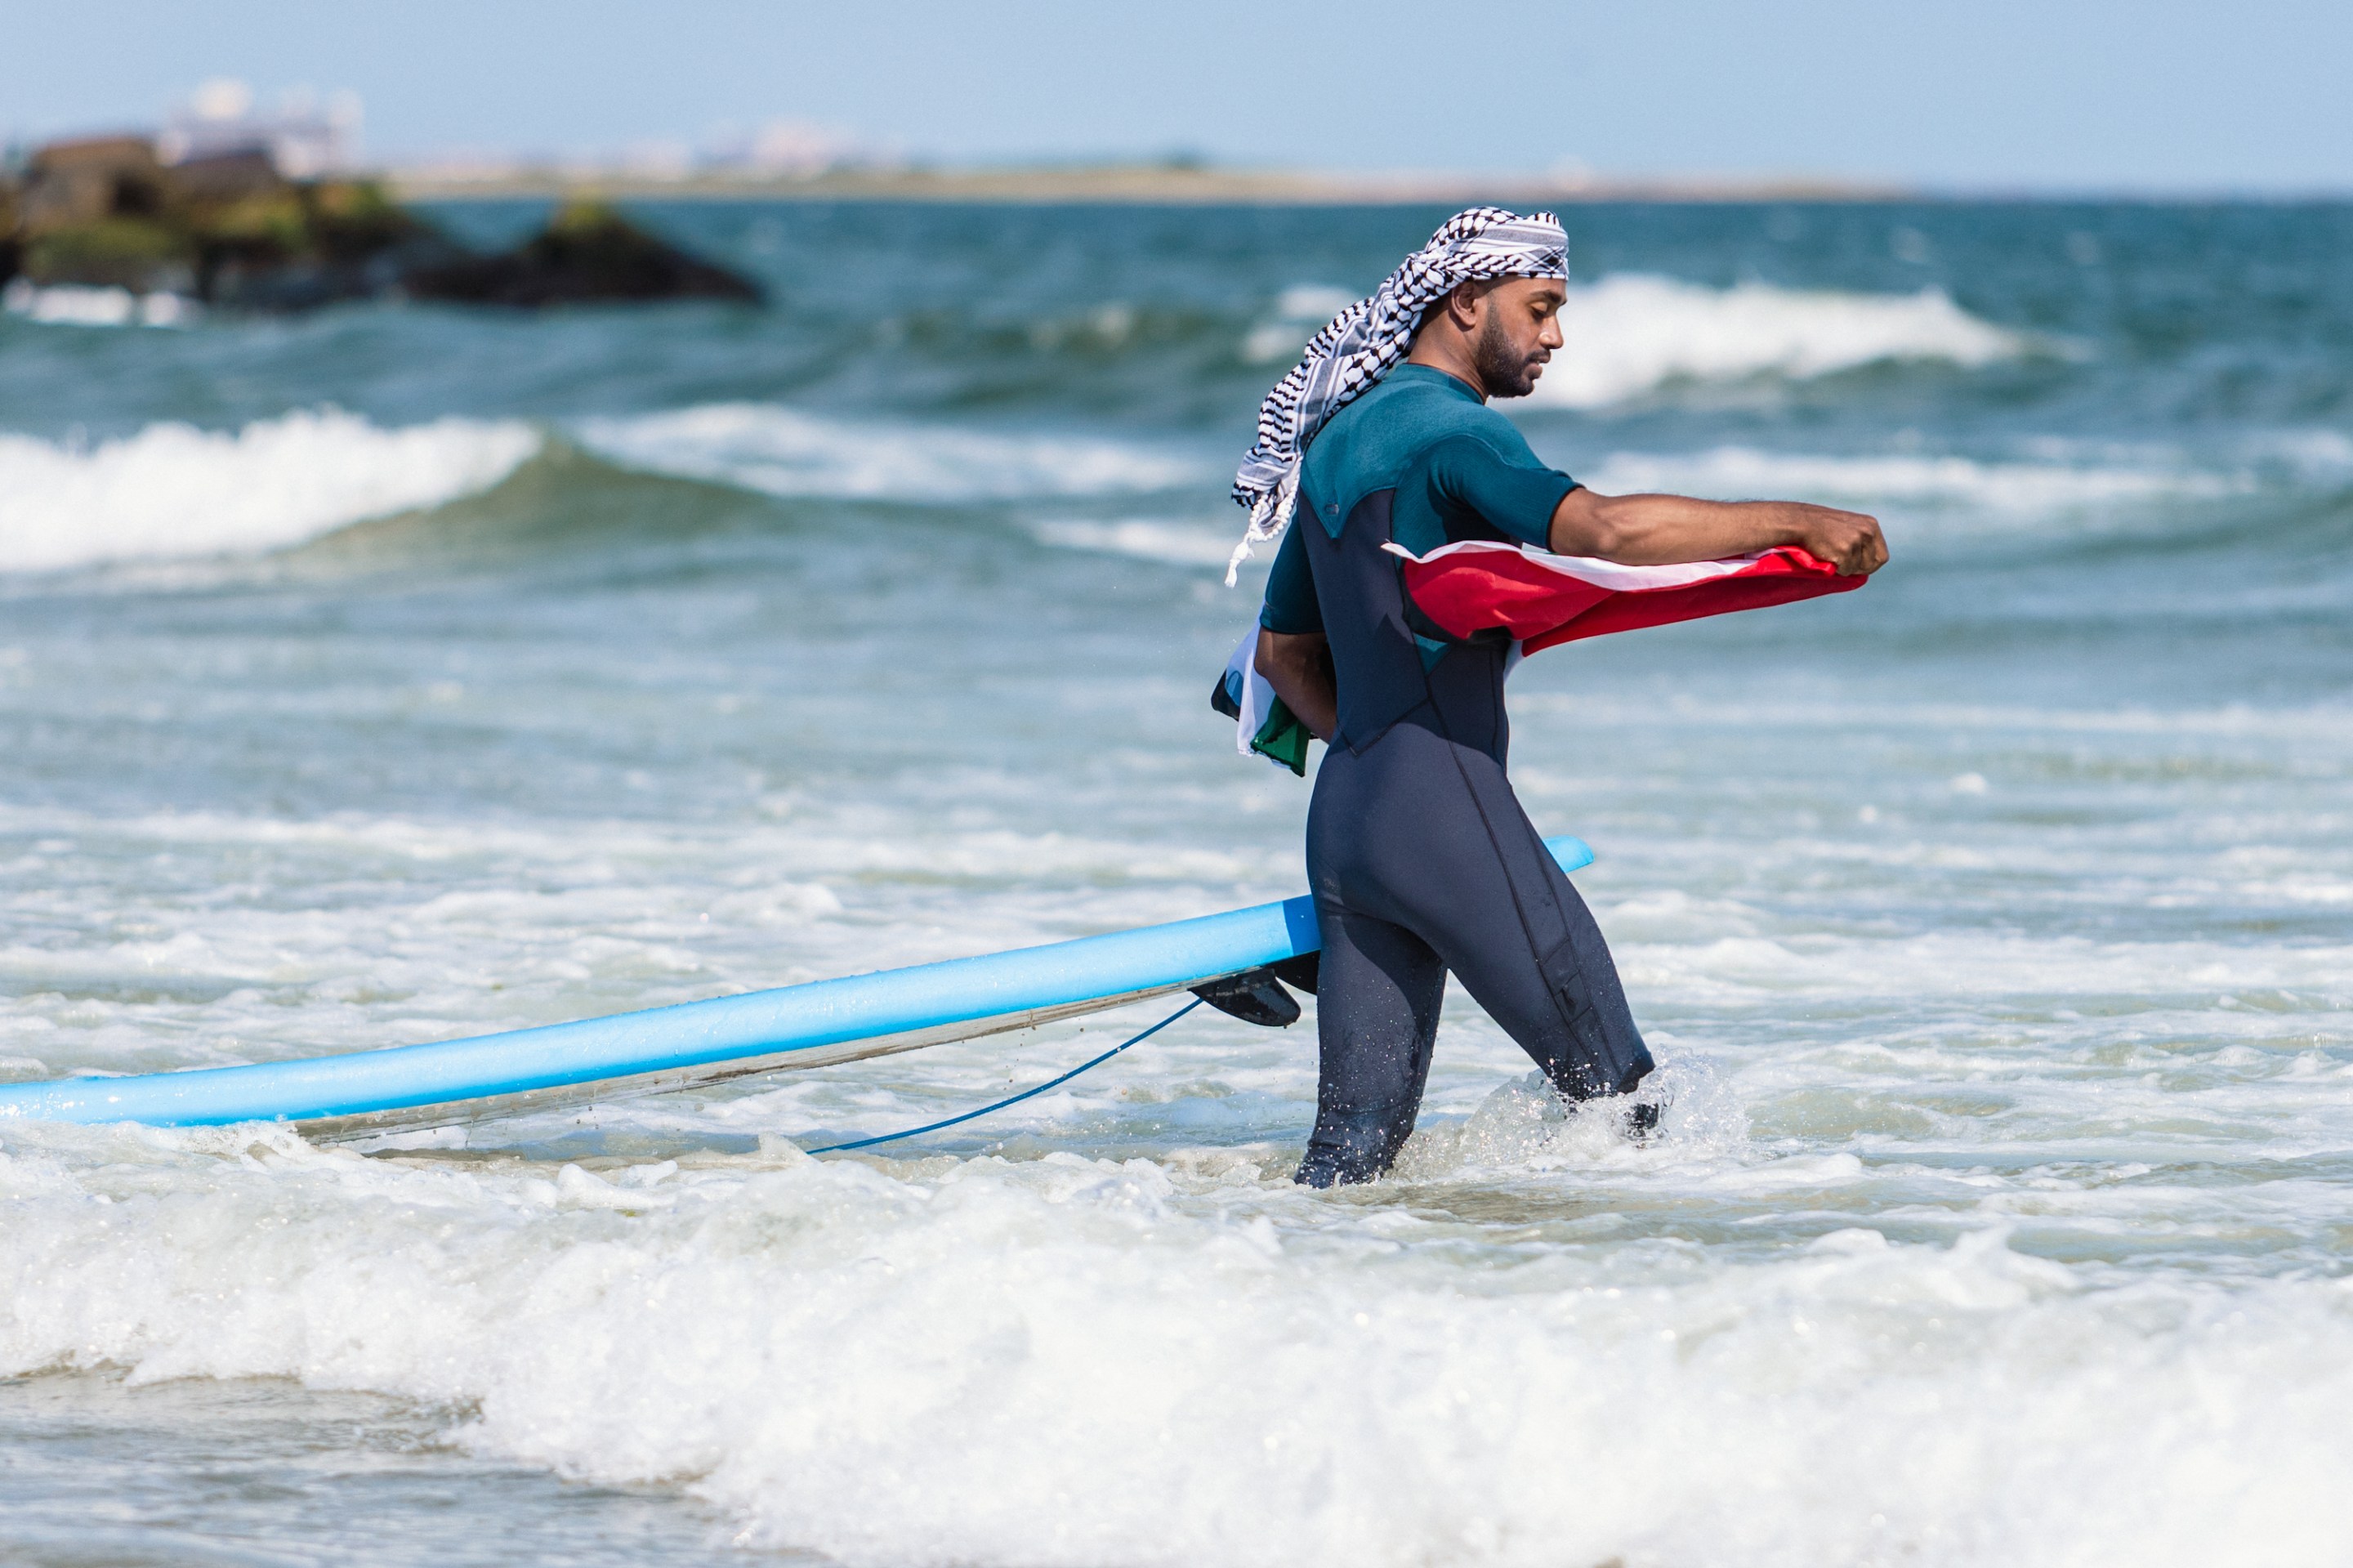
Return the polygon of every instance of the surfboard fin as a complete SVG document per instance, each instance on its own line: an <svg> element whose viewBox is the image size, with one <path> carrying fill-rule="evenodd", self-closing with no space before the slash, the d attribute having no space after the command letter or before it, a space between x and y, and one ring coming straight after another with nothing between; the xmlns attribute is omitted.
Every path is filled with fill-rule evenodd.
<svg viewBox="0 0 2353 1568"><path fill-rule="evenodd" d="M1260 968L1228 976L1190 988L1193 994L1222 1012L1253 1024L1268 1027L1285 1027L1301 1018L1301 1007L1269 968Z"/></svg>

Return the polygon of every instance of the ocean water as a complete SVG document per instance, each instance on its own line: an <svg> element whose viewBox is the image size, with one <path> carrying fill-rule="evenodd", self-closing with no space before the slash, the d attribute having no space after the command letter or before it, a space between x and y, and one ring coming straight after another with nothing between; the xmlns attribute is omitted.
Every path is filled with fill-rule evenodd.
<svg viewBox="0 0 2353 1568"><path fill-rule="evenodd" d="M1514 775L1538 825L1598 847L1582 874L1659 1059L1663 1135L1641 1147L1560 1113L1476 1008L1451 1001L1422 1127L1392 1180L1332 1194L1288 1182L1313 1107L1314 1036L1198 1014L1060 1091L950 1132L853 1157L799 1150L960 1111L1071 1066L1158 1009L735 1086L356 1146L313 1146L283 1129L0 1128L0 1560L28 1563L1378 1565L2335 1564L2353 1560L2353 207L1955 205L1573 208L1569 344L1517 417L1541 453L1601 488L1796 495L1876 510L1895 562L1862 594L1553 651L1515 674ZM0 354L0 1075L144 1071L354 1050L554 1021L1166 920L1298 892L1306 785L1234 754L1205 695L1263 579L1219 583L1240 515L1223 497L1257 397L1305 336L1443 216L1418 208L1166 210L739 204L652 208L655 222L768 280L775 305L512 316L384 306L260 322L13 296ZM522 206L449 209L486 239L529 226Z"/></svg>

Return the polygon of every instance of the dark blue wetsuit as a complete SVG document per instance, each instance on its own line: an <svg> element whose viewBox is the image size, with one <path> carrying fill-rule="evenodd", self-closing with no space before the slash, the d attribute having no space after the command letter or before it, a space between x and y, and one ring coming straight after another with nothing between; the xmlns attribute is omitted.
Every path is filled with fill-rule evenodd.
<svg viewBox="0 0 2353 1568"><path fill-rule="evenodd" d="M1449 970L1573 1100L1630 1091L1652 1066L1598 926L1518 804L1505 774L1508 729L1502 690L1511 643L1501 632L1451 641L1409 604L1397 558L1380 548L1392 539L1418 554L1459 539L1546 541L1551 514L1576 482L1537 461L1514 427L1457 378L1409 363L1334 418L1308 449L1296 517L1274 564L1261 623L1275 632L1324 634L1336 676L1339 723L1315 782L1307 831L1307 863L1324 940L1317 993L1321 1063L1317 1123L1296 1179L1314 1187L1372 1179L1387 1170L1416 1122Z"/></svg>

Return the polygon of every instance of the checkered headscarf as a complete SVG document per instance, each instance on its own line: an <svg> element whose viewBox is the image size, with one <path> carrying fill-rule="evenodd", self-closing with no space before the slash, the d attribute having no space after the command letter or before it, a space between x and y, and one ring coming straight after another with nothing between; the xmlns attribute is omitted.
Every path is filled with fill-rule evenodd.
<svg viewBox="0 0 2353 1568"><path fill-rule="evenodd" d="M1567 278L1565 233L1556 217L1546 211L1524 217L1498 207L1481 207L1465 209L1442 224L1426 246L1407 259L1372 295L1345 308L1308 342L1301 360L1267 396L1259 411L1256 440L1239 468L1232 496L1251 512L1249 527L1230 559L1226 583L1234 584L1237 568L1257 544L1277 538L1291 520L1304 450L1318 431L1346 405L1377 384L1405 357L1426 309L1461 282L1518 276Z"/></svg>

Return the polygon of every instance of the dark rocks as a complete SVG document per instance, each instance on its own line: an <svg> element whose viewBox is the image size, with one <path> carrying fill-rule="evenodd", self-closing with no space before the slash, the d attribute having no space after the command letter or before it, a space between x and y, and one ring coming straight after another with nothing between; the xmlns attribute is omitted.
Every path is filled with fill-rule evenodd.
<svg viewBox="0 0 2353 1568"><path fill-rule="evenodd" d="M203 177L218 196L199 207L204 235L196 292L209 304L235 309L284 311L396 293L410 270L446 262L467 253L433 226L396 207L372 182L325 180L269 187L251 181L239 189L232 169L205 169Z"/></svg>
<svg viewBox="0 0 2353 1568"><path fill-rule="evenodd" d="M649 235L602 203L573 202L558 211L543 231L510 253L468 257L413 270L403 281L409 294L418 299L525 308L570 303L695 299L760 302L758 286L732 272L701 260Z"/></svg>
<svg viewBox="0 0 2353 1568"><path fill-rule="evenodd" d="M694 299L760 302L757 285L667 244L598 204L576 203L561 209L543 231L511 252L480 256L390 200L375 182L350 179L288 180L262 151L233 151L165 166L143 138L116 137L50 144L33 154L20 185L0 180L0 284L19 274L35 285L72 284L193 296L212 306L264 311L299 310L346 300L388 297L532 308L554 304Z"/></svg>

